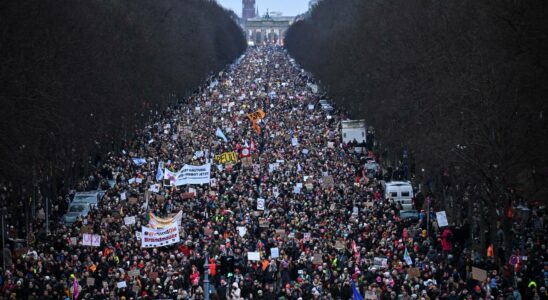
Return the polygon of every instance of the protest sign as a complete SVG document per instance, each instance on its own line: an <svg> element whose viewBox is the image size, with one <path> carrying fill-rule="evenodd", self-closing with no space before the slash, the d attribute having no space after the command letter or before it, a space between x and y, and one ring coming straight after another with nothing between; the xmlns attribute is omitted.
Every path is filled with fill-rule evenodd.
<svg viewBox="0 0 548 300"><path fill-rule="evenodd" d="M164 179L172 186L178 186L192 184L210 184L211 164L205 164L200 166L196 166L185 164L182 169L177 172L173 172L166 168L164 172Z"/></svg>
<svg viewBox="0 0 548 300"><path fill-rule="evenodd" d="M247 252L247 256L249 261L260 261L260 253L258 252Z"/></svg>
<svg viewBox="0 0 548 300"><path fill-rule="evenodd" d="M215 156L214 158L216 162L220 164L224 164L230 162L234 162L238 161L238 155L237 153L232 151L233 152L225 152L221 154Z"/></svg>
<svg viewBox="0 0 548 300"><path fill-rule="evenodd" d="M252 157L246 157L241 159L242 165L243 167L248 168L249 168L253 166L253 161Z"/></svg>
<svg viewBox="0 0 548 300"><path fill-rule="evenodd" d="M365 291L364 299L369 300L378 300L378 297L376 291Z"/></svg>
<svg viewBox="0 0 548 300"><path fill-rule="evenodd" d="M374 257L374 264L377 268L384 269L388 267L387 258L381 257Z"/></svg>
<svg viewBox="0 0 548 300"><path fill-rule="evenodd" d="M86 285L89 287L91 287L95 285L95 278L89 277L87 278L86 279Z"/></svg>
<svg viewBox="0 0 548 300"><path fill-rule="evenodd" d="M316 265L319 265L323 263L323 258L321 254L319 253L314 253L314 254L313 258L312 263Z"/></svg>
<svg viewBox="0 0 548 300"><path fill-rule="evenodd" d="M409 276L409 279L418 278L420 277L420 269L415 267L411 267L413 268L408 268L407 272Z"/></svg>
<svg viewBox="0 0 548 300"><path fill-rule="evenodd" d="M475 267L472 267L472 278L481 282L483 282L487 277L487 272L486 270Z"/></svg>
<svg viewBox="0 0 548 300"><path fill-rule="evenodd" d="M181 194L181 198L184 200L191 199L195 197L195 194L193 193L187 192L189 193L183 193Z"/></svg>
<svg viewBox="0 0 548 300"><path fill-rule="evenodd" d="M128 271L128 276L131 277L135 277L140 276L140 271L139 269L135 269L135 270Z"/></svg>
<svg viewBox="0 0 548 300"><path fill-rule="evenodd" d="M83 236L82 245L87 246L93 246L97 247L100 246L101 236L96 234L94 234L84 233Z"/></svg>
<svg viewBox="0 0 548 300"><path fill-rule="evenodd" d="M160 184L154 184L150 186L149 191L155 193L159 193L160 191Z"/></svg>
<svg viewBox="0 0 548 300"><path fill-rule="evenodd" d="M322 179L322 186L326 189L332 189L334 186L334 181L333 177L329 175L330 176L324 176Z"/></svg>
<svg viewBox="0 0 548 300"><path fill-rule="evenodd" d="M245 226L238 226L237 229L239 233L240 237L242 237L246 234L247 230Z"/></svg>
<svg viewBox="0 0 548 300"><path fill-rule="evenodd" d="M279 248L275 247L277 248L271 248L270 250L272 259L273 258L278 258L279 256Z"/></svg>
<svg viewBox="0 0 548 300"><path fill-rule="evenodd" d="M265 210L265 199L261 198L258 198L257 201L257 210Z"/></svg>
<svg viewBox="0 0 548 300"><path fill-rule="evenodd" d="M160 247L171 245L179 242L180 238L178 226L177 224L172 224L160 229L156 229L143 226L142 228L141 243L141 248Z"/></svg>
<svg viewBox="0 0 548 300"><path fill-rule="evenodd" d="M449 226L448 220L447 219L446 212L444 211L439 211L441 212L436 212L436 219L439 227L444 227Z"/></svg>
<svg viewBox="0 0 548 300"><path fill-rule="evenodd" d="M127 286L126 281L122 281L117 283L117 288L122 289L120 288L125 288Z"/></svg>
<svg viewBox="0 0 548 300"><path fill-rule="evenodd" d="M170 217L165 218L161 218L155 215L151 212L149 212L149 221L148 226L156 229L160 228L164 228L170 226L174 224L179 224L179 226L182 219L182 211L179 211L178 213Z"/></svg>
<svg viewBox="0 0 548 300"><path fill-rule="evenodd" d="M132 225L136 223L136 217L134 216L129 216L124 218L124 224L127 225Z"/></svg>

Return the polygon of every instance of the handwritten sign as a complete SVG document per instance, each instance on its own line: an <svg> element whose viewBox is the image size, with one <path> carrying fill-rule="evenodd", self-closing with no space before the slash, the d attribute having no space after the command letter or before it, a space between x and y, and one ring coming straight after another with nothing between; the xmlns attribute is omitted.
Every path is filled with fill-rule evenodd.
<svg viewBox="0 0 548 300"><path fill-rule="evenodd" d="M87 246L93 246L98 247L100 246L101 236L96 234L90 234L86 233L84 234L83 235L83 240L82 245Z"/></svg>
<svg viewBox="0 0 548 300"><path fill-rule="evenodd" d="M257 201L257 210L265 210L265 199L261 198L258 198Z"/></svg>
<svg viewBox="0 0 548 300"><path fill-rule="evenodd" d="M447 217L445 211L439 211L441 212L436 212L436 219L439 227L444 227L449 226Z"/></svg>
<svg viewBox="0 0 548 300"><path fill-rule="evenodd" d="M260 261L260 253L258 252L248 252L247 255L249 261Z"/></svg>
<svg viewBox="0 0 548 300"><path fill-rule="evenodd" d="M134 216L129 216L124 218L124 224L127 225L132 225L136 223L136 217Z"/></svg>
<svg viewBox="0 0 548 300"><path fill-rule="evenodd" d="M472 278L481 282L485 280L487 278L487 274L486 270L475 267L472 267Z"/></svg>
<svg viewBox="0 0 548 300"><path fill-rule="evenodd" d="M225 152L219 155L215 155L215 161L216 161L221 164L225 164L229 162L234 162L238 160L238 154L235 152Z"/></svg>

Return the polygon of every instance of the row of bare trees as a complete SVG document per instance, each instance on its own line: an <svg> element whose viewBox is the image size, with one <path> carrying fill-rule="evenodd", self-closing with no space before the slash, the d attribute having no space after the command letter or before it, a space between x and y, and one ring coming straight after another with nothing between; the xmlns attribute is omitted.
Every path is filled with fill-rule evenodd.
<svg viewBox="0 0 548 300"><path fill-rule="evenodd" d="M424 168L424 176L459 192L455 201L460 202L465 191L475 190L470 201L484 200L486 217L493 222L487 231L494 232L495 220L502 221L507 208L520 196L526 199L545 202L548 195L548 126L546 122L548 85L547 2L539 0L474 0L452 1L409 0L395 1L351 0L346 1L324 0L305 19L294 24L287 33L286 46L292 56L319 79L338 104L356 113L352 117L363 117L379 131L382 151L386 148L394 154L392 161L401 159L400 153L407 148L416 165L415 174ZM512 188L520 193L508 193Z"/></svg>
<svg viewBox="0 0 548 300"><path fill-rule="evenodd" d="M237 57L246 49L245 39L234 15L217 5L215 1L191 0L116 0L85 1L81 0L3 1L0 5L0 181L15 193L29 188L33 184L47 179L53 182L52 188L71 185L65 180L72 180L88 174L86 168L95 163L108 151L120 151L123 144L151 115L182 98L210 73L218 71Z"/></svg>

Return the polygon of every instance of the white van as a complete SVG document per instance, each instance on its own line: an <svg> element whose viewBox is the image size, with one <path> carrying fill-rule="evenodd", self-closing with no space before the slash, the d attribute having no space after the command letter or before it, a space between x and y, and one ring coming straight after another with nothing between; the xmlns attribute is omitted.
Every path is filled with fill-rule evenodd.
<svg viewBox="0 0 548 300"><path fill-rule="evenodd" d="M411 183L407 181L394 181L390 182L383 182L384 194L385 199L391 198L401 203L404 210L411 210L413 207L412 198L414 197L413 190Z"/></svg>

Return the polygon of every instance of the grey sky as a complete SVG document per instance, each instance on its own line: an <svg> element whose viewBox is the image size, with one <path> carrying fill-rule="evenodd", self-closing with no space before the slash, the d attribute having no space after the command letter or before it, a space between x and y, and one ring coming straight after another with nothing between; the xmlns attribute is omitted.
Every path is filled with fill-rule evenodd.
<svg viewBox="0 0 548 300"><path fill-rule="evenodd" d="M256 5L259 9L259 12L262 16L268 8L270 12L271 11L275 11L282 12L286 16L295 16L302 13L306 12L308 10L308 6L309 0L256 0ZM238 16L241 16L242 8L242 0L217 0L218 3L223 6L234 11Z"/></svg>

